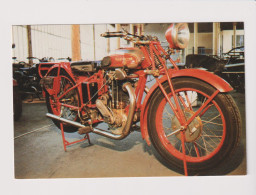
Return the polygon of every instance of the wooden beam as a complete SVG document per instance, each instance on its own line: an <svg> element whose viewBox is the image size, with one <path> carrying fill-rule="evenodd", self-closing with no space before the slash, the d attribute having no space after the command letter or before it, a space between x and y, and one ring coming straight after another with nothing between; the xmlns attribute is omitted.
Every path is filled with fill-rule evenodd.
<svg viewBox="0 0 256 195"><path fill-rule="evenodd" d="M72 61L77 61L81 60L81 55L80 38L80 25L72 25L71 39L72 49Z"/></svg>
<svg viewBox="0 0 256 195"><path fill-rule="evenodd" d="M144 35L144 24L141 24L141 35Z"/></svg>
<svg viewBox="0 0 256 195"><path fill-rule="evenodd" d="M120 24L116 24L116 32L120 31L121 27L121 25ZM117 49L121 48L120 47L120 38L117 38Z"/></svg>
<svg viewBox="0 0 256 195"><path fill-rule="evenodd" d="M220 43L219 44L220 38L219 40L220 32L220 23L218 22L214 22L213 25L213 53L211 54L215 55L219 55L218 54Z"/></svg>
<svg viewBox="0 0 256 195"><path fill-rule="evenodd" d="M139 37L141 34L141 24L137 24L137 26L138 32L137 30Z"/></svg>
<svg viewBox="0 0 256 195"><path fill-rule="evenodd" d="M31 26L29 25L25 26L27 27L27 37L28 51L28 57L33 57L32 49L32 45L31 30ZM29 59L29 65L32 66L33 64L33 59Z"/></svg>
<svg viewBox="0 0 256 195"><path fill-rule="evenodd" d="M194 54L198 54L198 23L194 23Z"/></svg>
<svg viewBox="0 0 256 195"><path fill-rule="evenodd" d="M235 22L233 22L233 35L232 44L232 48L235 48L236 46L236 27L237 23Z"/></svg>
<svg viewBox="0 0 256 195"><path fill-rule="evenodd" d="M94 61L96 58L96 50L95 37L95 26L93 23L93 45L94 57Z"/></svg>
<svg viewBox="0 0 256 195"><path fill-rule="evenodd" d="M130 27L130 33L133 34L134 34L134 25L132 24L131 23L129 29ZM131 46L134 47L134 43L132 42L130 42Z"/></svg>

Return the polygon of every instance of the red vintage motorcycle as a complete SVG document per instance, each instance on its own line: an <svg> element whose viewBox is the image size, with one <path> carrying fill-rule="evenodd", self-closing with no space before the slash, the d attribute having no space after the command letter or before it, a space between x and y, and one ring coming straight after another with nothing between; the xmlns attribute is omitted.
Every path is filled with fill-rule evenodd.
<svg viewBox="0 0 256 195"><path fill-rule="evenodd" d="M106 38L119 37L134 43L134 48L120 48L115 54L104 57L102 61L91 61L67 62L56 63L50 67L44 67L45 63L39 66L39 72L49 113L47 114L59 128L67 132L77 131L81 134L95 133L112 139L119 140L123 139L136 129L141 131L142 138L146 141L148 145L152 144L162 157L171 165L185 174L204 173L225 161L232 153L238 144L241 130L241 120L239 111L233 99L228 93L232 88L228 83L219 77L207 71L196 69L179 69L175 62L170 57L170 53L176 49L182 49L187 46L189 38L189 31L186 23L172 24L167 30L165 35L171 49L165 51L156 37L148 36L139 36L131 34L126 31L116 32L107 32L101 35ZM149 89L146 85L149 75L154 78L155 84ZM167 69L167 59L172 64L172 68ZM140 121L140 126L135 125ZM43 72L47 72L44 76Z"/></svg>

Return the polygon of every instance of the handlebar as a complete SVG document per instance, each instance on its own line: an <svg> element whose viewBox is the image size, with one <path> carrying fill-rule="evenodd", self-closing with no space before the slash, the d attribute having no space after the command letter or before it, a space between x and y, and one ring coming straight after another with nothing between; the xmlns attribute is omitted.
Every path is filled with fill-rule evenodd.
<svg viewBox="0 0 256 195"><path fill-rule="evenodd" d="M124 32L121 31L117 32L106 32L102 34L101 35L101 36L106 38L117 37L122 38L128 41L130 41L136 44L149 44L150 42L150 41L149 37L145 37L144 35L139 36L134 34L129 33L126 31Z"/></svg>
<svg viewBox="0 0 256 195"><path fill-rule="evenodd" d="M106 32L102 34L101 35L101 36L106 38L117 37L124 37L125 35L125 33L121 31L117 32Z"/></svg>

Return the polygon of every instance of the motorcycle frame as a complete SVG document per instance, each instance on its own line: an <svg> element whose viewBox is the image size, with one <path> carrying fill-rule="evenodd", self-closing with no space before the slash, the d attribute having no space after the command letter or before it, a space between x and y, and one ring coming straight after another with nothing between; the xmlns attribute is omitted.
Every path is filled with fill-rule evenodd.
<svg viewBox="0 0 256 195"><path fill-rule="evenodd" d="M151 71L147 71L139 69L133 74L135 76L130 76L130 78L138 78L137 88L135 88L136 104L136 111L141 111L140 116L141 131L142 137L150 146L149 135L148 137L147 119L148 105L150 98L157 88L161 88L160 89L174 112L175 115L181 124L181 126L185 129L202 110L206 111L208 103L220 92L227 92L232 90L232 88L229 84L219 77L211 73L197 69L186 69L180 70L174 61L170 57L166 60L169 60L173 66L173 68L167 70L166 62L162 56L168 56L167 52L164 50L158 41L149 41L149 45L150 55L147 51L145 45L140 45L140 49L144 54L146 63L144 63L143 68L144 70L147 67L152 66ZM171 79L176 77L190 77L197 78L211 84L213 86L217 89L203 106L187 121L184 116L176 95L173 96L174 100L174 104L169 100L168 95L163 87L163 82L168 82L172 94L175 94L175 90L172 83ZM68 62L61 62L57 63L48 69L47 75L53 68L58 68L58 72L55 78L53 91L58 89L58 85L60 78L60 70L63 68L75 83L75 85L68 90L59 97L59 99L72 90L78 88L81 105L77 107L61 103L62 106L64 106L81 111L85 105L86 106L92 108L96 108L96 105L91 103L91 101L87 102L88 103L83 102L83 97L81 84L85 82L97 82L100 89L98 92L99 96L108 90L107 85L103 88L101 88L104 83L103 72L105 70L100 70L96 73L89 77L83 76L74 76ZM156 82L151 88L147 94L143 102L142 100L146 86L148 75L153 75ZM162 68L158 69L155 64L155 57L153 54L154 52L162 64ZM48 68L41 68L41 63L39 66L39 74L42 78L41 70L45 70ZM91 121L92 124L103 121ZM91 99L89 91L88 93L88 99ZM158 77L163 76L160 78Z"/></svg>
<svg viewBox="0 0 256 195"><path fill-rule="evenodd" d="M221 92L227 92L232 90L232 88L229 84L219 77L211 73L196 69L190 69L180 70L176 64L162 47L158 41L148 41L150 53L149 54L144 44L140 45L140 50L144 53L145 59L145 63L141 65L143 69L139 69L132 75L126 76L129 78L139 78L135 89L136 103L136 111L140 111L140 125L142 138L146 140L147 144L151 145L149 138L147 124L148 119L147 118L150 98L157 89L161 90L163 94L181 125L181 129L179 131L181 134L183 157L184 171L187 176L187 169L185 149L185 136L183 130L185 130L198 114L206 112L209 108L208 104ZM178 77L190 77L199 79L208 83L217 89L200 108L187 120L179 103L179 100L185 105L183 100L176 95L172 80L172 79ZM98 82L98 90L99 96L108 90L106 85L104 85L103 70L100 70L89 77L83 76L74 76L69 63L62 62L54 65L49 69L46 75L54 68L58 68L57 77L54 77L53 92L47 91L52 94L58 90L61 77L60 73L61 69L65 70L69 76L75 83L75 85L69 89L59 97L54 97L59 99L70 91L76 88L78 89L81 105L77 107L65 104L57 105L60 106L64 106L81 111L85 106L93 108L96 108L96 105L91 103L91 101L87 102L88 103L83 102L82 85L83 82ZM149 91L143 102L142 100L147 81L148 75L153 75L156 81L156 82ZM173 104L163 86L164 82L167 82L173 95L174 102ZM156 55L162 65L159 69L156 67L154 54ZM173 66L173 69L167 69L166 62L163 57L165 55L165 59L170 61ZM89 123L91 125L103 121L96 120ZM151 66L151 70L145 70L146 68ZM88 89L89 99L91 99L89 90ZM40 65L39 68L39 75L42 76L40 72ZM190 102L188 107L192 108ZM186 94L187 102L189 100Z"/></svg>
<svg viewBox="0 0 256 195"><path fill-rule="evenodd" d="M136 100L136 111L141 111L141 115L140 117L142 138L146 140L149 145L150 143L147 131L146 119L148 102L152 94L156 89L156 88L160 88L166 99L170 105L175 115L180 122L182 127L186 128L193 120L199 112L200 113L205 107L206 109L207 104L205 104L186 122L183 112L179 105L177 96L175 95L173 96L175 105L172 103L162 85L163 83L167 81L171 90L171 94L175 94L175 90L172 83L171 79L177 77L194 77L209 83L217 89L216 93L212 94L212 95L207 103L208 103L220 92L227 92L232 90L232 87L222 79L215 75L211 73L204 71L196 69L190 69L180 70L174 61L170 57L165 59L170 61L173 66L171 69L167 69L166 62L162 56L169 56L158 41L149 41L147 44L149 45L150 55L147 51L145 45L140 45L140 49L144 54L145 58L145 62L142 69L152 66L151 71L149 72L139 69L133 75L137 75L132 78L138 78L138 83L135 89ZM83 97L82 90L81 86L83 82L97 82L99 88L104 85L103 71L105 70L100 70L96 73L89 77L83 76L74 76L68 62L62 62L58 63L49 68L40 68L42 64L39 65L39 74L42 78L41 70L46 70L48 69L48 73L46 75L54 68L58 68L58 71L56 79L54 83L56 83L54 88L55 92L59 86L57 85L60 78L60 70L63 68L75 83L75 85L65 92L59 99L67 93L75 88L77 88L79 92L79 96L81 103L79 108L73 106L62 104L64 106L72 108L81 111L84 106L95 108L95 104L92 104L91 101L87 103L83 102ZM154 85L146 96L143 102L142 101L143 96L147 81L148 75L153 75L157 83ZM162 65L161 69L158 69L155 64L155 58L154 53L158 58ZM99 90L99 96L108 90L106 84L105 87ZM88 99L91 99L89 91L88 93ZM164 76L160 79L159 76Z"/></svg>

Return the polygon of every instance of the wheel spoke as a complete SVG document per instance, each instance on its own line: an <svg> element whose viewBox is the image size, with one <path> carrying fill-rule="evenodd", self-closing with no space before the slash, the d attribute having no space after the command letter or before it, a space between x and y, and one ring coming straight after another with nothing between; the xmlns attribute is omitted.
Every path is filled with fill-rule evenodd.
<svg viewBox="0 0 256 195"><path fill-rule="evenodd" d="M187 149L188 153L189 156L190 152L190 151L186 143L185 144L185 149Z"/></svg>
<svg viewBox="0 0 256 195"><path fill-rule="evenodd" d="M213 138L207 135L203 135L204 137L208 137L212 142L216 144L217 147L219 145L212 139ZM219 141L220 141L220 140L219 139Z"/></svg>
<svg viewBox="0 0 256 195"><path fill-rule="evenodd" d="M218 136L210 135L203 135L204 134L200 135L203 136L207 137L205 136L209 137L222 138L222 136Z"/></svg>
<svg viewBox="0 0 256 195"><path fill-rule="evenodd" d="M223 124L216 123L208 121L202 120L203 123L204 121L203 125L208 124L208 123L220 126L223 126Z"/></svg>
<svg viewBox="0 0 256 195"><path fill-rule="evenodd" d="M206 144L212 148L213 150L217 148L215 147L211 144L210 143L210 142L204 139ZM214 143L215 143L215 142L214 141ZM208 148L209 148L209 147L208 146Z"/></svg>
<svg viewBox="0 0 256 195"><path fill-rule="evenodd" d="M205 141L203 137L202 138L204 146L205 147L201 146L197 141L197 146L198 146L202 149L207 152L208 155L210 153L207 149Z"/></svg>
<svg viewBox="0 0 256 195"><path fill-rule="evenodd" d="M183 129L181 128L179 129L178 129L167 135L165 136L168 137L177 133Z"/></svg>
<svg viewBox="0 0 256 195"><path fill-rule="evenodd" d="M188 151L188 155L192 156L191 151L192 153L192 148L194 147L190 146L191 147L187 146L190 145L188 143L186 144L185 145ZM190 148L190 149L189 150L189 148Z"/></svg>
<svg viewBox="0 0 256 195"><path fill-rule="evenodd" d="M204 124L209 123L220 116L220 114L216 116L207 121L203 120L201 120L205 122L206 123Z"/></svg>
<svg viewBox="0 0 256 195"><path fill-rule="evenodd" d="M205 125L206 130L212 133L212 135L217 136L215 133L206 126ZM206 134L205 130L204 133ZM221 131L216 131L219 132ZM214 131L215 131L215 130L214 129Z"/></svg>

